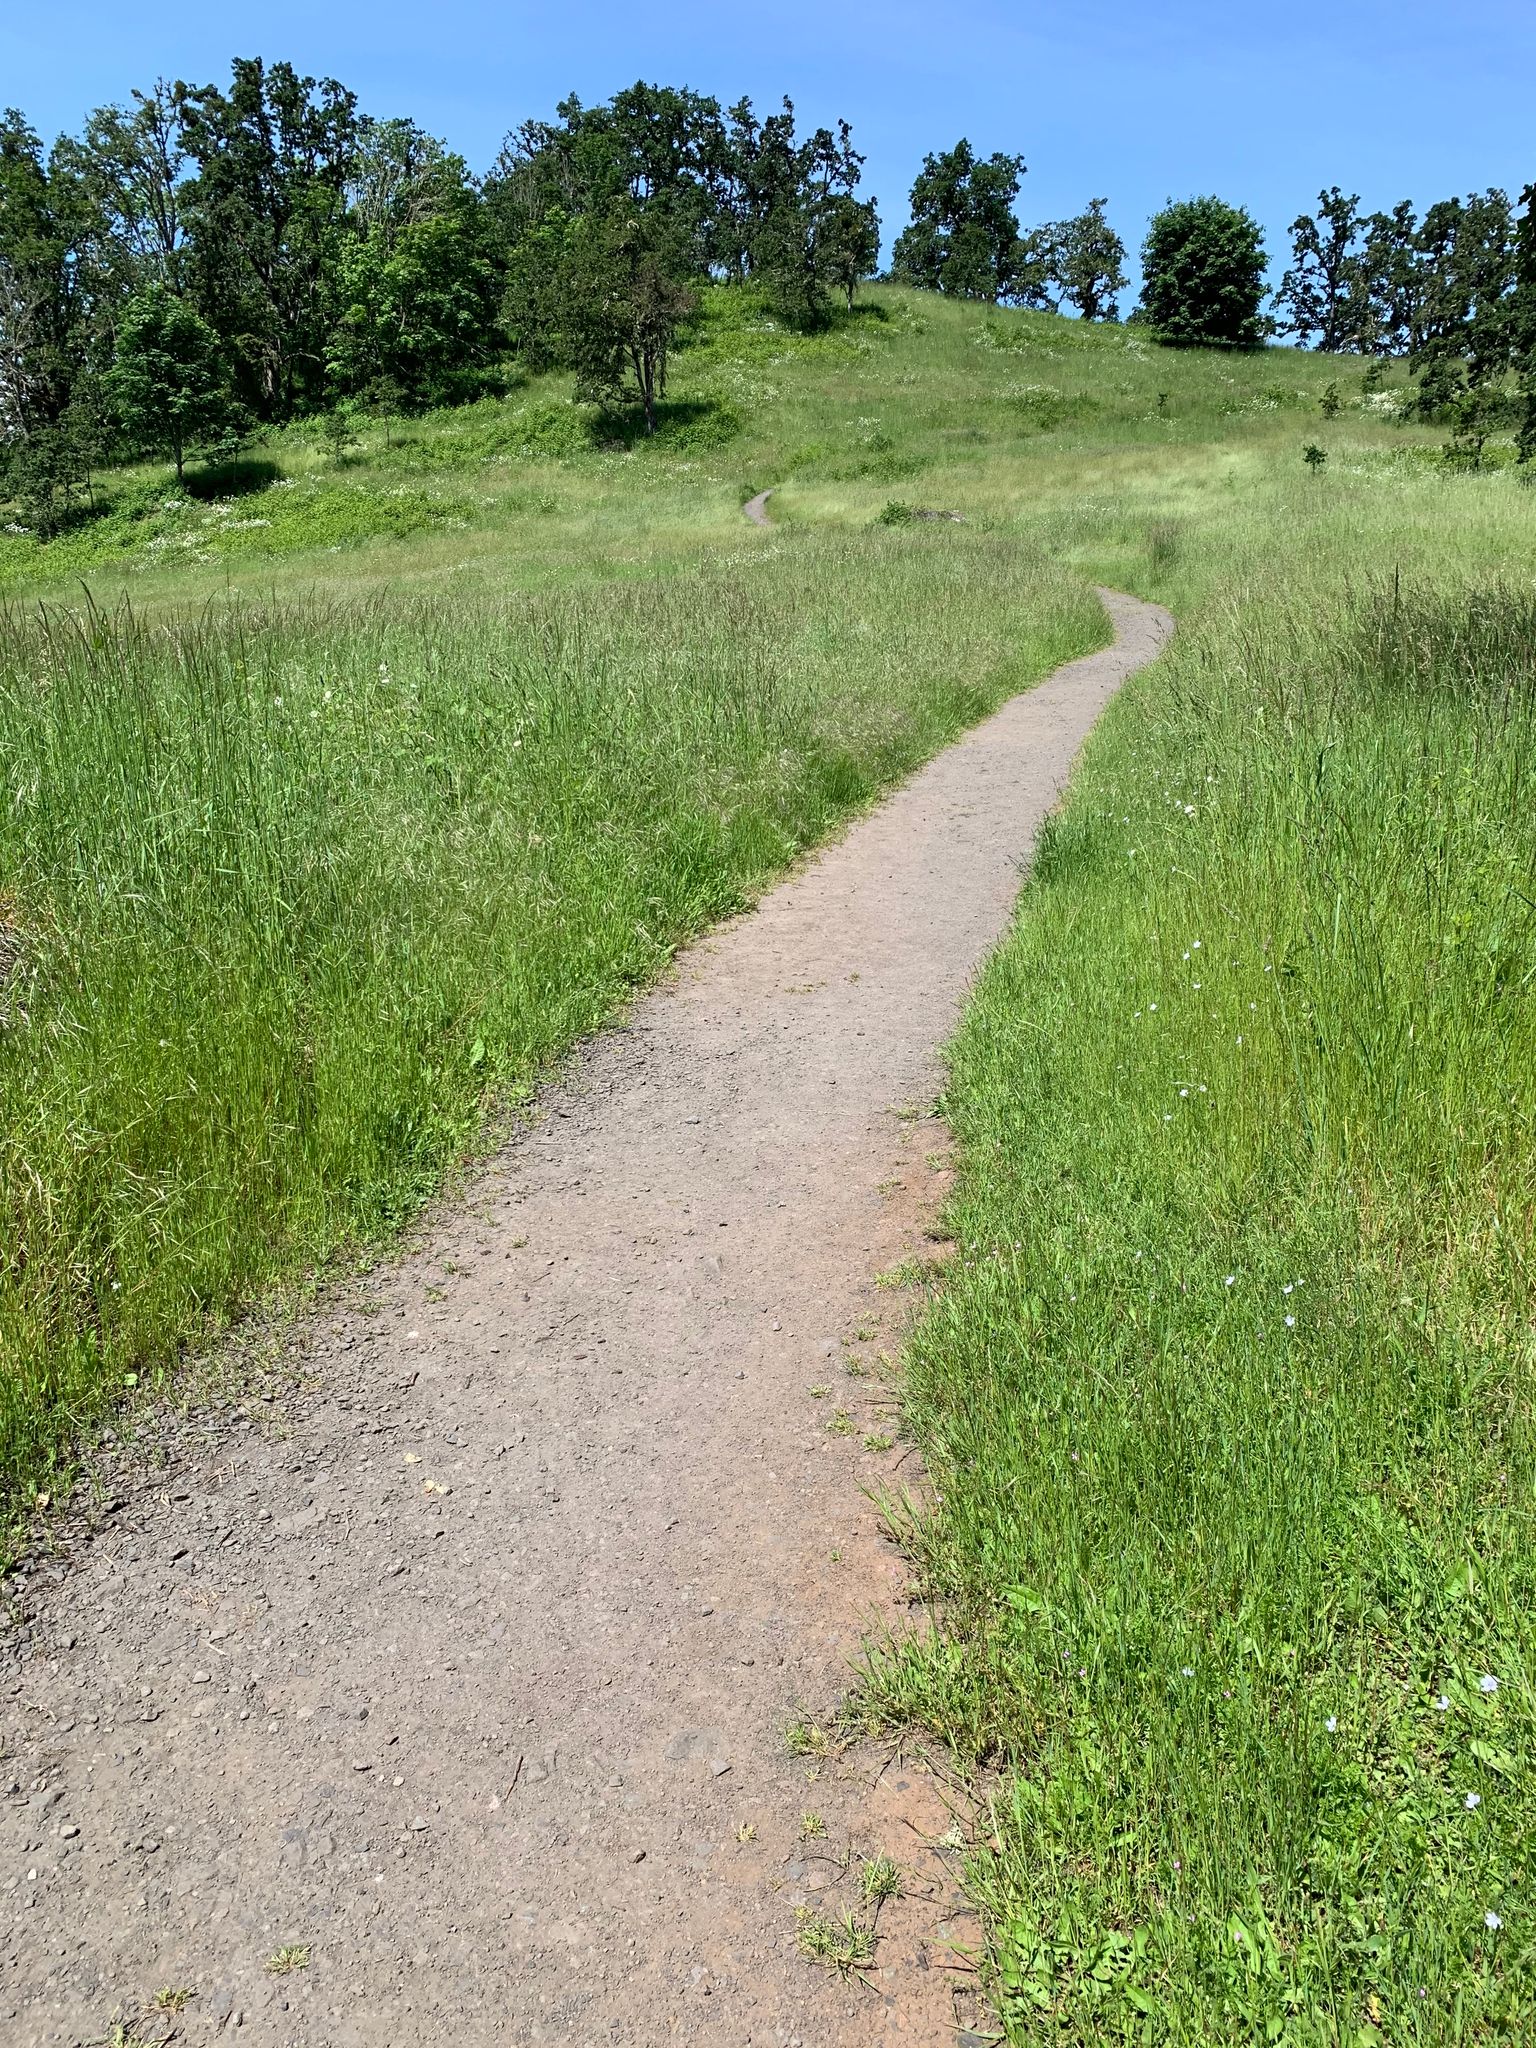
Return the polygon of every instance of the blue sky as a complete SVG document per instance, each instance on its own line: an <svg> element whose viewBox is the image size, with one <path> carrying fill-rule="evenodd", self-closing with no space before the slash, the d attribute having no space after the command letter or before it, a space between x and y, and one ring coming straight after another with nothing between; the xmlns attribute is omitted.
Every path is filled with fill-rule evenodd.
<svg viewBox="0 0 1536 2048"><path fill-rule="evenodd" d="M904 220L906 193L924 152L968 135L977 148L1019 151L1030 165L1019 203L1025 225L1075 210L1097 193L1134 249L1148 213L1166 197L1213 190L1252 209L1280 253L1288 224L1325 183L1339 182L1374 206L1500 184L1513 191L1536 177L1536 132L1528 97L1536 66L1536 7L1529 1L1340 0L1333 6L1252 7L1213 0L1045 0L1031 7L979 0L917 5L913 0L789 0L732 6L683 0L671 10L590 0L555 6L473 0L263 0L146 0L132 9L115 0L11 0L0 23L0 102L19 105L46 138L157 76L222 80L232 53L279 57L352 86L369 112L411 114L484 169L506 129L573 90L592 101L639 76L770 106L788 91L806 124L849 117L890 237Z"/></svg>

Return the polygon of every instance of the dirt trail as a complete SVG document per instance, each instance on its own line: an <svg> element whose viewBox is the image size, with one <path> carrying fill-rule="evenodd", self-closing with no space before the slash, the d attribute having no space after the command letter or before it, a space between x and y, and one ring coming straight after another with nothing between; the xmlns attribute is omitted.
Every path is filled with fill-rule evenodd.
<svg viewBox="0 0 1536 2048"><path fill-rule="evenodd" d="M1099 709L1170 630L1156 608L1105 592L1118 640L1012 701L746 915L695 946L627 1022L590 1043L520 1134L408 1257L294 1334L305 1390L181 1426L159 1477L131 1484L69 1564L34 1564L4 1655L0 1779L0 2036L8 2048L93 2041L164 1987L193 1987L179 2039L342 2044L837 2044L944 2039L953 1897L923 1859L923 1896L897 1907L871 1990L812 1969L795 1951L793 1906L818 1895L853 1904L841 1859L882 1844L910 1865L934 1791L910 1759L852 1758L810 1780L781 1737L796 1708L830 1709L865 1618L891 1614L904 1577L859 1487L892 1475L899 1454L862 1447L887 1419L878 1378L848 1376L895 1296L873 1280L917 1242L943 1178L926 1156L942 1135L895 1112L933 1099L943 1043L976 965L1005 925L1031 841ZM803 1810L822 1813L827 1839L799 1840ZM307 1947L308 1965L274 1974L269 1958Z"/></svg>

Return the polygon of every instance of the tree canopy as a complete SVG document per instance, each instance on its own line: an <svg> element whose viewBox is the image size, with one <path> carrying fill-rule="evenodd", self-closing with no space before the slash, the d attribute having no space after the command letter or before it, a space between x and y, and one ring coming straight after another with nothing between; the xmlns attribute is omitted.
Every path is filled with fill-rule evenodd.
<svg viewBox="0 0 1536 2048"><path fill-rule="evenodd" d="M950 151L926 155L911 192L912 221L895 242L892 273L903 282L965 298L997 302L1013 298L1026 263L1014 206L1026 168L1023 157L1001 152L980 159L964 137Z"/></svg>
<svg viewBox="0 0 1536 2048"><path fill-rule="evenodd" d="M1264 294L1265 251L1262 230L1249 213L1212 195L1169 204L1153 217L1142 252L1144 282L1140 313L1162 343L1172 346L1205 346L1250 349L1260 345L1267 330L1261 307Z"/></svg>

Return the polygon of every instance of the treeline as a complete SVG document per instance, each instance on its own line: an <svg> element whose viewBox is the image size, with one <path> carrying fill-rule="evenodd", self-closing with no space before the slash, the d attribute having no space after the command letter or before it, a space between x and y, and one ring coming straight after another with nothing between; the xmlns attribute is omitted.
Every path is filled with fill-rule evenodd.
<svg viewBox="0 0 1536 2048"><path fill-rule="evenodd" d="M1465 451L1478 460L1489 431L1518 418L1521 460L1536 458L1536 187L1533 183L1513 202L1502 189L1433 203L1420 218L1407 200L1387 212L1360 213L1360 199L1334 186L1320 193L1316 214L1302 214L1292 225L1292 260L1276 296L1280 332L1323 350L1405 360L1418 379L1416 405L1426 417L1449 418Z"/></svg>
<svg viewBox="0 0 1536 2048"><path fill-rule="evenodd" d="M1106 199L1094 198L1082 215L1023 232L1014 206L1026 168L1021 156L1000 152L981 159L964 138L952 150L926 156L910 195L911 223L895 242L891 275L900 282L961 297L1052 310L1068 307L1087 320L1118 318L1118 295L1126 288L1126 246L1106 220Z"/></svg>
<svg viewBox="0 0 1536 2048"><path fill-rule="evenodd" d="M637 85L592 109L571 97L549 122L524 123L484 178L411 120L370 118L340 83L300 76L290 64L238 59L227 87L162 83L96 115L48 151L18 111L0 116L0 489L20 501L37 532L53 532L102 461L153 453L182 466L189 448L232 447L253 430L352 404L396 412L461 401L497 387L505 360L574 369L586 395L636 401L652 426L672 344L704 279L757 280L780 316L805 328L825 321L834 293L848 300L879 258L875 206L857 196L862 164L847 124L799 135L791 102L762 120L745 99L730 108L690 91Z"/></svg>
<svg viewBox="0 0 1536 2048"><path fill-rule="evenodd" d="M582 396L636 405L654 429L670 356L706 280L754 281L787 323L813 329L877 267L881 228L846 121L802 136L790 101L768 117L686 90L638 84L591 108L574 98L512 132L484 177L412 121L365 116L349 90L277 63L236 59L228 87L161 83L95 115L48 151L18 111L0 115L0 485L40 535L55 532L101 463L153 453L182 468L189 449L232 449L254 430L317 414L412 412L500 389L507 363L574 371ZM1325 349L1407 360L1424 414L1453 421L1459 446L1479 457L1488 432L1517 418L1523 459L1536 453L1536 186L1516 205L1501 191L1369 215L1335 186L1292 226L1293 261L1267 313L1263 233L1249 213L1211 196L1169 204L1148 225L1137 320L1161 343L1254 348L1278 331ZM982 158L965 141L923 160L891 266L896 280L957 296L1117 319L1127 282L1126 247L1097 197L1078 216L1023 230L1016 209L1025 161L1003 151Z"/></svg>
<svg viewBox="0 0 1536 2048"><path fill-rule="evenodd" d="M1536 184L1513 202L1502 189L1436 202L1420 217L1408 201L1385 213L1361 214L1359 198L1333 187L1320 194L1317 211L1291 224L1292 260L1266 312L1264 235L1251 215L1212 196L1171 203L1152 218L1142 250L1143 293L1131 316L1163 344L1255 348L1277 333L1325 351L1404 361L1417 380L1415 403L1422 416L1451 424L1457 451L1478 460L1490 430L1516 423L1522 461L1536 457ZM926 158L911 194L912 224L896 241L892 274L909 283L969 298L1075 312L1089 320L1118 318L1127 251L1098 198L1073 219L1025 231L1015 210L1024 160L1001 152L980 159L963 139L953 150Z"/></svg>

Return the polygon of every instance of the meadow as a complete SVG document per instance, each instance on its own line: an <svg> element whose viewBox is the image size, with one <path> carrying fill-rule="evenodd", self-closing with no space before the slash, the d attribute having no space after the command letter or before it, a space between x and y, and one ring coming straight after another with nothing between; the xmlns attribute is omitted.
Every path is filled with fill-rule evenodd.
<svg viewBox="0 0 1536 2048"><path fill-rule="evenodd" d="M271 1288L387 1237L539 1069L714 919L997 701L1105 636L1094 579L1169 603L1180 636L1106 715L955 1045L945 1106L962 1149L951 1258L911 1346L904 1400L931 1488L889 1509L933 1606L933 1625L871 1649L861 1711L942 1736L990 1802L970 1871L1003 2029L1015 2041L1514 2042L1532 2033L1531 1479L1532 746L1535 504L1498 446L1480 474L1446 466L1437 430L1404 420L1402 377L1366 391L1360 365L1273 349L1249 357L1160 351L1139 333L884 291L822 338L785 336L742 294L713 294L649 445L543 379L459 413L373 426L339 457L293 433L181 493L147 471L102 480L102 515L51 544L0 534L0 753L8 798L0 827L0 1463L15 1504L53 1487L80 1429ZM775 530L744 528L743 498L772 483Z"/></svg>

